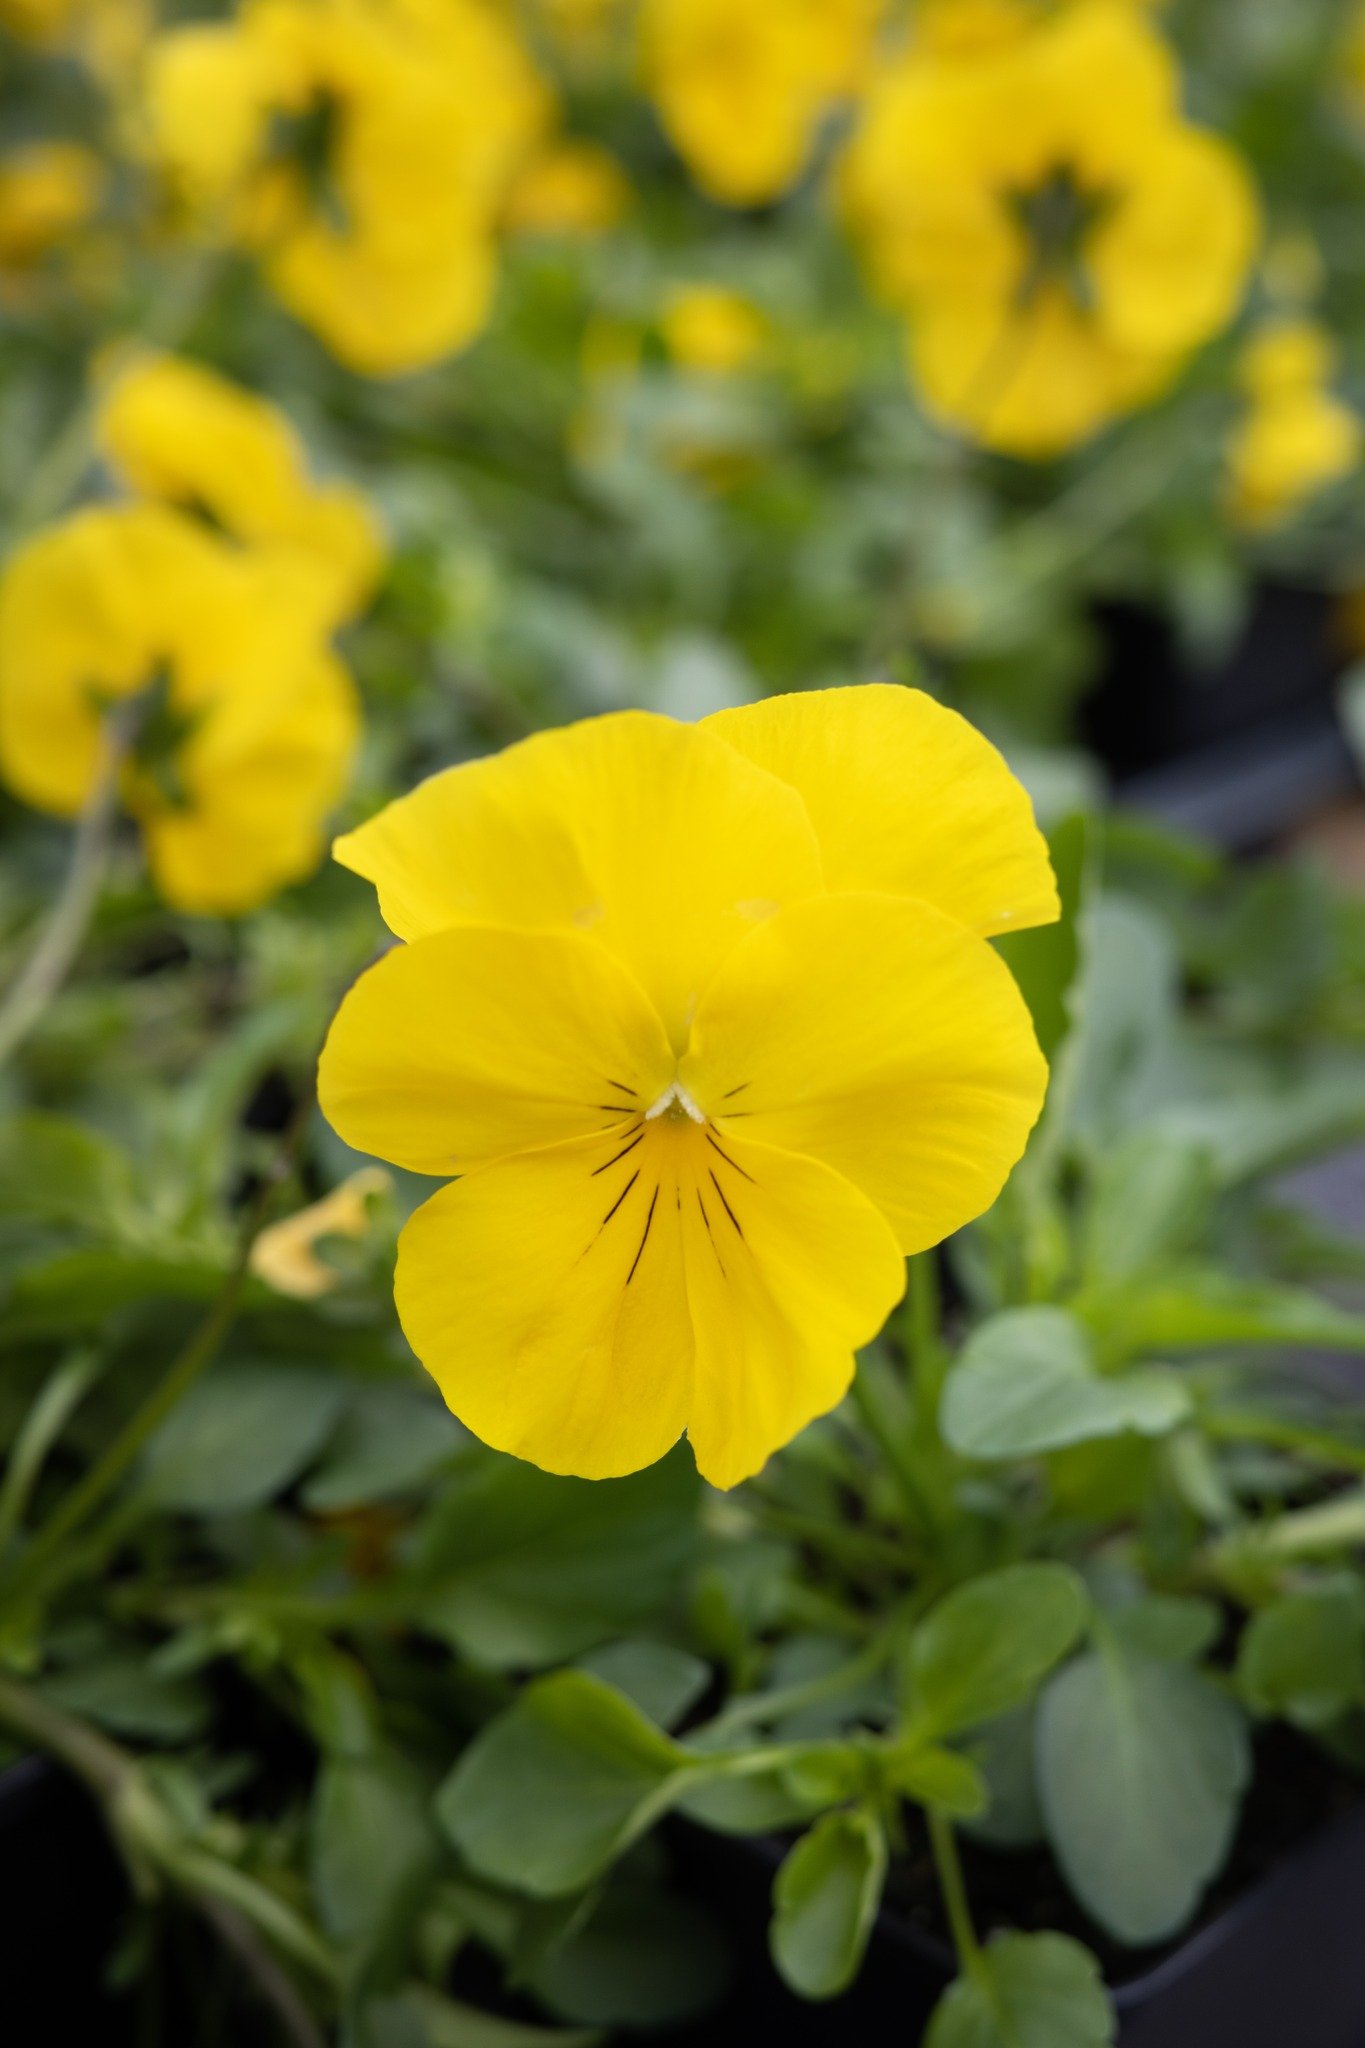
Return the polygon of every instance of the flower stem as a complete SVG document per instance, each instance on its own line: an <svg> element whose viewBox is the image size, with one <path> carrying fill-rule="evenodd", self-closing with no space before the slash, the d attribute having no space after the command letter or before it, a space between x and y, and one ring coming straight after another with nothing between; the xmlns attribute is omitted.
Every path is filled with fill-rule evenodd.
<svg viewBox="0 0 1365 2048"><path fill-rule="evenodd" d="M117 813L118 781L131 741L131 729L116 717L106 720L104 758L76 825L66 877L39 931L37 941L0 1007L0 1065L10 1058L43 1014L67 978L90 923L108 865Z"/></svg>
<svg viewBox="0 0 1365 2048"><path fill-rule="evenodd" d="M323 2048L323 2034L261 1937L272 1939L329 1985L337 1977L332 1958L314 1931L281 1899L243 1871L192 1846L149 1784L136 1757L84 1722L42 1698L39 1694L0 1670L0 1723L25 1743L46 1753L84 1783L101 1807L110 1833L126 1860L134 1884L145 1890L165 1880L185 1895L237 1957L296 2048Z"/></svg>
<svg viewBox="0 0 1365 2048"><path fill-rule="evenodd" d="M961 1863L951 1823L940 1810L930 1806L924 1812L940 1891L960 1968L964 1975L977 1976L981 1974L983 1958L972 1920Z"/></svg>

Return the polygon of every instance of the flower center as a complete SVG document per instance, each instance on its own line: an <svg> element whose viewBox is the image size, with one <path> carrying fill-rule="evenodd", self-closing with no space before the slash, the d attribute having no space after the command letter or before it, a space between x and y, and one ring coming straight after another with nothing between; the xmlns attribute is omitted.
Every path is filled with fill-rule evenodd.
<svg viewBox="0 0 1365 2048"><path fill-rule="evenodd" d="M1027 239L1030 257L1016 292L1019 305L1030 306L1040 291L1051 282L1068 289L1079 306L1088 308L1092 294L1085 266L1086 245L1095 226L1112 203L1112 194L1087 189L1069 166L1059 164L1038 187L1028 190L1012 190L1006 194L1007 202Z"/></svg>
<svg viewBox="0 0 1365 2048"><path fill-rule="evenodd" d="M688 1119L698 1124L705 1124L706 1118L681 1082L676 1078L645 1114L646 1123L664 1117L676 1122Z"/></svg>

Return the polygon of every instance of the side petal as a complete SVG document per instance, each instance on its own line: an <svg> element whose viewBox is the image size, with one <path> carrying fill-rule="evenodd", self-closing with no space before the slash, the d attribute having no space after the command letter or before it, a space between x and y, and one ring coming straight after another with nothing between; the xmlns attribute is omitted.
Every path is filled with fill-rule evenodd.
<svg viewBox="0 0 1365 2048"><path fill-rule="evenodd" d="M699 1469L710 1484L727 1489L754 1474L810 1421L838 1404L853 1377L856 1349L874 1337L905 1287L905 1264L888 1224L872 1203L845 1179L813 1159L786 1154L726 1133L723 1156L684 1188L682 1213L687 1286L696 1354L688 1433Z"/></svg>
<svg viewBox="0 0 1365 2048"><path fill-rule="evenodd" d="M1095 289L1099 324L1117 346L1136 352L1186 351L1206 341L1232 321L1245 294L1260 230L1259 202L1244 161L1223 138L1190 126L1174 125L1146 153L1120 203L1098 224L1085 261Z"/></svg>
<svg viewBox="0 0 1365 2048"><path fill-rule="evenodd" d="M915 896L987 935L1054 921L1060 910L1047 847L1035 822L1029 796L994 746L962 717L921 691L883 683L781 696L710 717L704 726L801 794L820 843L827 884L831 890L873 890Z"/></svg>
<svg viewBox="0 0 1365 2048"><path fill-rule="evenodd" d="M823 885L818 846L801 798L713 735L653 714L623 712L535 736L498 755L439 774L336 843L337 858L376 883L384 917L407 940L469 922L589 931L633 970L680 1051L697 1000L719 961L759 920Z"/></svg>
<svg viewBox="0 0 1365 2048"><path fill-rule="evenodd" d="M989 944L927 905L885 896L831 896L794 906L756 933L726 961L700 1008L681 1078L692 1099L718 1126L722 1144L730 1132L822 1160L860 1188L886 1216L907 1254L935 1244L991 1206L1019 1157L1043 1103L1048 1072L1026 1006L1009 972Z"/></svg>
<svg viewBox="0 0 1365 2048"><path fill-rule="evenodd" d="M643 1468L663 1456L682 1434L688 1415L693 1355L675 1190L644 1171L631 1180L629 1159L604 1174L601 1140L567 1144L489 1166L442 1190L414 1214L401 1234L395 1288L399 1314L408 1339L458 1418L487 1443L553 1472L605 1479Z"/></svg>
<svg viewBox="0 0 1365 2048"><path fill-rule="evenodd" d="M416 1172L449 1176L503 1156L610 1130L626 1144L672 1076L673 1060L659 1020L626 970L595 942L577 935L470 927L434 935L393 950L362 976L345 998L329 1032L319 1066L319 1097L324 1114L348 1144Z"/></svg>

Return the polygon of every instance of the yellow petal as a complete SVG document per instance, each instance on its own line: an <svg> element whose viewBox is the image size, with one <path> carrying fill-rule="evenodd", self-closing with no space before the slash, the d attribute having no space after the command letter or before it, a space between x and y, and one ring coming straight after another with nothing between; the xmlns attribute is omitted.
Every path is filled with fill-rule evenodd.
<svg viewBox="0 0 1365 2048"><path fill-rule="evenodd" d="M1020 1155L1043 1102L1048 1073L1025 1005L1009 972L988 943L928 906L901 897L832 895L790 907L733 953L702 1001L680 1078L724 1139L729 1132L822 1160L860 1188L886 1216L907 1254L933 1245L991 1206Z"/></svg>
<svg viewBox="0 0 1365 2048"><path fill-rule="evenodd" d="M622 713L535 736L494 757L439 774L336 843L337 858L376 883L385 920L404 939L474 922L588 931L630 968L658 1011L678 1051L700 993L728 949L777 907L823 886L818 846L800 796L708 732L646 713Z"/></svg>
<svg viewBox="0 0 1365 2048"><path fill-rule="evenodd" d="M816 1161L750 1142L731 1129L719 1143L702 1135L692 1141L707 1163L682 1194L687 1289L696 1351L688 1433L700 1471L712 1484L726 1489L758 1471L773 1453L842 1398L853 1376L855 1350L875 1335L904 1288L904 1261L884 1217L850 1182Z"/></svg>
<svg viewBox="0 0 1365 2048"><path fill-rule="evenodd" d="M692 1351L676 1190L632 1169L629 1158L610 1170L611 1142L598 1138L533 1152L479 1170L438 1193L412 1216L400 1239L395 1291L402 1328L458 1418L487 1443L555 1472L600 1479L631 1472L658 1460L681 1435L688 1417Z"/></svg>
<svg viewBox="0 0 1365 2048"><path fill-rule="evenodd" d="M247 689L227 697L186 745L179 765L188 800L183 807L132 802L140 817L154 880L166 900L191 913L238 916L315 870L324 855L326 817L342 791L360 730L359 706L348 674L329 652L313 650L275 673L275 688L265 705ZM264 660L245 679L258 683L272 673Z"/></svg>
<svg viewBox="0 0 1365 2048"><path fill-rule="evenodd" d="M1235 316L1247 285L1261 226L1256 195L1243 161L1223 138L1175 123L1143 155L1117 204L1099 222L1090 240L1085 265L1096 289L1098 322L1117 346L1139 352L1185 351L1208 340Z"/></svg>
<svg viewBox="0 0 1365 2048"><path fill-rule="evenodd" d="M356 983L341 1006L324 1048L319 1069L319 1097L324 1113L349 1144L418 1172L448 1175L500 1157L604 1131L620 1132L622 1146L638 1133L643 1114L668 1086L675 1066L659 1021L625 969L594 941L576 935L469 927L440 933L391 951Z"/></svg>
<svg viewBox="0 0 1365 2048"><path fill-rule="evenodd" d="M317 1247L324 1238L335 1237L359 1240L365 1237L371 1227L370 1201L392 1189L392 1178L383 1168L371 1166L358 1169L318 1201L264 1229L255 1240L250 1253L250 1270L279 1293L310 1301L336 1289L341 1273L320 1256Z"/></svg>
<svg viewBox="0 0 1365 2048"><path fill-rule="evenodd" d="M827 884L833 890L870 890L915 896L986 935L1052 922L1060 910L1047 847L1035 823L1029 797L997 750L963 718L919 690L873 684L790 695L714 715L704 725L801 794L819 840Z"/></svg>

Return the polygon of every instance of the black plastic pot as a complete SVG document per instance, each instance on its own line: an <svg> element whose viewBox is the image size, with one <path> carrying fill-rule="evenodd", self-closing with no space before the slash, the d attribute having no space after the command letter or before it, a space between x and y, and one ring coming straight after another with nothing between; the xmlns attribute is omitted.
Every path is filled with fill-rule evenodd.
<svg viewBox="0 0 1365 2048"><path fill-rule="evenodd" d="M1120 2048L1361 2048L1365 2040L1365 1945L1361 1905L1365 1895L1365 1811L1363 1804L1286 1858L1270 1876L1158 1964L1113 1988L1120 2021ZM890 1912L880 1914L860 1977L846 1994L820 2005L803 2001L786 1988L768 1960L766 1938L772 1879L783 1850L778 1844L720 1837L683 1824L672 1839L680 1874L731 1931L737 1962L737 1980L722 2012L671 2039L676 2048L752 2048L755 2041L781 2041L784 2048L830 2048L852 2042L859 2048L913 2048L954 1969L948 1951Z"/></svg>
<svg viewBox="0 0 1365 2048"><path fill-rule="evenodd" d="M1226 660L1200 667L1182 658L1169 621L1135 606L1109 606L1099 617L1106 649L1102 682L1081 709L1082 738L1110 772L1121 802L1235 851L1254 851L1358 786L1355 766L1336 717L1335 696L1344 654L1334 634L1332 600L1321 592L1268 584L1257 593L1246 627Z"/></svg>

